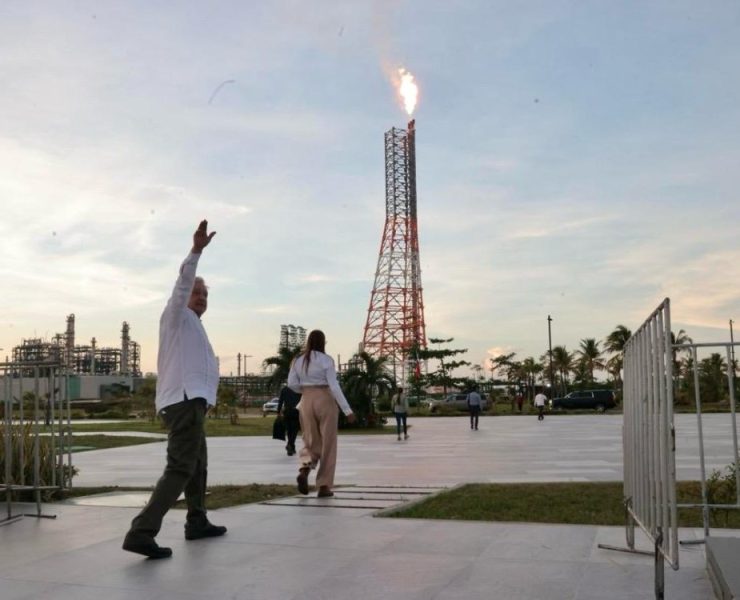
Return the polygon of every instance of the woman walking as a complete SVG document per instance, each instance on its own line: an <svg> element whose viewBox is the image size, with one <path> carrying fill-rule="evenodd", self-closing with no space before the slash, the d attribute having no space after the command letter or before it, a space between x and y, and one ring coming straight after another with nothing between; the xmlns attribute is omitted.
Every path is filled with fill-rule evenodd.
<svg viewBox="0 0 740 600"><path fill-rule="evenodd" d="M348 422L354 422L355 417L338 383L333 359L325 353L326 340L323 331L313 329L308 336L304 352L292 363L288 379L288 386L297 392L302 393L299 409L303 446L299 453L299 473L297 480L299 493L306 495L309 491L308 478L310 471L318 465L316 484L318 488L318 497L331 497L336 465L338 414L339 407L347 417Z"/></svg>

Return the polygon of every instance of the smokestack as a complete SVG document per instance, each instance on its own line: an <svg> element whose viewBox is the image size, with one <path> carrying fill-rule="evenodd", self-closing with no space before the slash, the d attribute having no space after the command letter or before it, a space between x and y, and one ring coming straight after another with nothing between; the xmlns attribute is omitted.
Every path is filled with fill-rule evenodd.
<svg viewBox="0 0 740 600"><path fill-rule="evenodd" d="M75 342L75 314L70 314L67 318L67 327L65 337L65 363L68 368L71 368L73 364L73 358Z"/></svg>
<svg viewBox="0 0 740 600"><path fill-rule="evenodd" d="M90 373L95 376L96 373L95 367L96 359L96 339L94 336L91 340L91 350Z"/></svg>
<svg viewBox="0 0 740 600"><path fill-rule="evenodd" d="M129 374L129 348L130 342L129 331L129 327L128 323L124 321L122 325L121 336L121 374Z"/></svg>

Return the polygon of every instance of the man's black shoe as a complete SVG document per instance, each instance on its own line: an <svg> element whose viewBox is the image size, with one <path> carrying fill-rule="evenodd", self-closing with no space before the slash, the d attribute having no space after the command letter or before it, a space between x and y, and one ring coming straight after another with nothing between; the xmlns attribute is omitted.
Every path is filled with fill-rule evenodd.
<svg viewBox="0 0 740 600"><path fill-rule="evenodd" d="M228 529L224 526L220 526L214 525L209 522L205 526L199 527L188 527L186 524L185 531L185 536L186 540L194 540L212 537L218 537L224 535Z"/></svg>
<svg viewBox="0 0 740 600"><path fill-rule="evenodd" d="M143 555L153 559L167 558L172 556L172 552L171 548L159 546L154 539L145 535L132 532L129 532L125 537L122 548L127 551Z"/></svg>

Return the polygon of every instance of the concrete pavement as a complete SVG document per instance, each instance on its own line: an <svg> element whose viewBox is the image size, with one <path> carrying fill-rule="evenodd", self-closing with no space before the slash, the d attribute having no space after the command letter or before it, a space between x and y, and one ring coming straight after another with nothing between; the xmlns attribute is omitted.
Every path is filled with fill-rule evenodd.
<svg viewBox="0 0 740 600"><path fill-rule="evenodd" d="M479 431L470 431L466 418L444 417L409 419L411 440L398 442L394 435L340 435L337 481L344 484L373 485L451 485L468 482L615 481L622 480L622 415L554 415L539 423L535 416L481 417ZM286 456L281 442L265 437L217 437L208 439L209 459L209 484L268 483L294 483L296 460ZM74 484L82 486L106 485L151 486L161 474L165 460L165 444L150 444L76 454L73 462L81 470ZM732 462L731 425L728 414L704 415L704 436L708 468L723 468ZM676 415L677 474L679 479L699 479L699 465L695 415Z"/></svg>
<svg viewBox="0 0 740 600"><path fill-rule="evenodd" d="M26 598L184 600L198 599L317 600L351 599L416 600L597 600L653 598L652 558L598 549L598 543L624 545L624 528L614 527L435 521L373 518L371 509L339 508L338 502L309 498L296 504L249 505L210 512L213 521L230 527L225 538L187 542L183 539L183 511L170 511L158 540L174 549L173 559L148 561L119 549L135 508L59 505L44 508L59 515L56 520L27 518L0 528L0 599L7 600ZM477 481L612 480L621 478L621 416L553 416L538 424L535 418L511 417L484 418L478 432L469 431L463 418L414 419L409 442L397 442L394 436L341 436L338 479L342 484L444 486ZM285 456L279 442L262 438L210 438L210 483L294 482L296 461ZM77 454L74 459L81 472L76 484L153 485L164 465L164 444L155 444ZM685 600L714 598L704 567L704 546L682 547L680 571L666 570L666 598ZM689 415L678 415L678 474L687 479L698 466ZM705 424L708 453L718 466L724 466L728 436L718 415L709 415ZM702 531L682 530L681 539L695 539ZM739 536L739 531L713 531L714 535Z"/></svg>

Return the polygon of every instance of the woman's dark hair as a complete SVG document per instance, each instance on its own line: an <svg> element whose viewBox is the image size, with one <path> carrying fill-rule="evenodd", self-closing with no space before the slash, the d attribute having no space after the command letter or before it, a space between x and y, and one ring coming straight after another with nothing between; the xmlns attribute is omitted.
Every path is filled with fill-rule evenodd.
<svg viewBox="0 0 740 600"><path fill-rule="evenodd" d="M312 330L307 339L305 349L303 353L304 364L304 371L307 372L311 357L311 351L325 352L325 345L326 341L325 334L320 330Z"/></svg>

